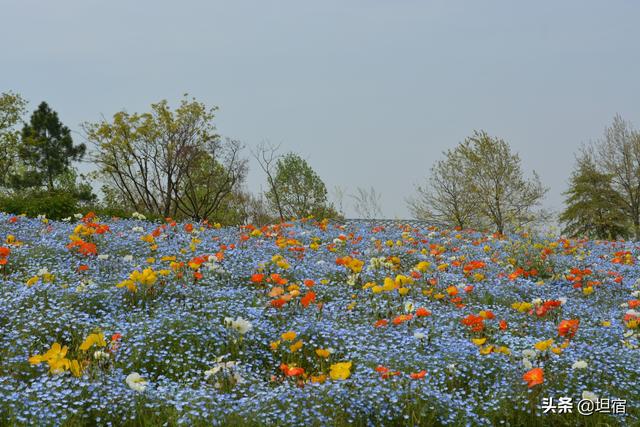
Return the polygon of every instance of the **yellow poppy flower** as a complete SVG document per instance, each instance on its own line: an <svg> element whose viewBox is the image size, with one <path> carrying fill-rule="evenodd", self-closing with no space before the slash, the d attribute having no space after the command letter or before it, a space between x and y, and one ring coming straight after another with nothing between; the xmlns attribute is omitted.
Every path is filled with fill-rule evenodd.
<svg viewBox="0 0 640 427"><path fill-rule="evenodd" d="M538 342L534 344L534 347L541 352L546 350L550 348L554 341L553 339L549 339L547 340Z"/></svg>
<svg viewBox="0 0 640 427"><path fill-rule="evenodd" d="M332 380L345 380L350 377L351 373L352 362L341 362L330 365L330 371L329 375Z"/></svg>

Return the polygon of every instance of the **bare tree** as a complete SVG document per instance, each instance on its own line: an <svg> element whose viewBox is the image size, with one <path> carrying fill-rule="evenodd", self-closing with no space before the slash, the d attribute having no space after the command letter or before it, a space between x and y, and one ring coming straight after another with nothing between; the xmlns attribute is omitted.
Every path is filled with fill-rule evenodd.
<svg viewBox="0 0 640 427"><path fill-rule="evenodd" d="M273 145L268 142L262 142L257 146L256 150L252 152L253 157L257 160L261 168L266 175L270 190L273 196L280 221L284 221L284 216L281 196L275 179L276 177L276 169L278 161L282 156L278 153L280 145Z"/></svg>
<svg viewBox="0 0 640 427"><path fill-rule="evenodd" d="M335 185L332 192L333 194L333 198L336 204L336 208L339 214L343 216L345 215L344 208L344 201L346 193L346 189L344 187L337 185Z"/></svg>
<svg viewBox="0 0 640 427"><path fill-rule="evenodd" d="M621 195L625 210L633 226L633 230L636 240L640 239L640 133L634 130L631 124L623 119L620 115L615 115L612 125L606 128L604 138L588 147L584 150L593 156L599 168L606 174L611 176L611 182L613 189Z"/></svg>
<svg viewBox="0 0 640 427"><path fill-rule="evenodd" d="M368 190L358 187L355 194L350 195L354 202L354 210L358 216L364 219L374 219L382 217L382 210L380 205L381 195L372 187Z"/></svg>
<svg viewBox="0 0 640 427"><path fill-rule="evenodd" d="M178 211L184 215L197 220L208 218L221 207L222 203L237 190L239 185L245 180L248 168L246 159L239 156L243 146L239 141L228 139L222 141L218 140L210 141L205 149L186 157L187 162L184 166L182 185L174 187L174 196Z"/></svg>
<svg viewBox="0 0 640 427"><path fill-rule="evenodd" d="M469 228L478 224L478 212L474 209L475 205L473 198L466 187L465 177L462 159L459 153L450 150L444 153L445 159L437 161L431 169L431 173L425 185L416 187L417 196L408 200L409 208L415 218L431 222L442 223L461 228Z"/></svg>

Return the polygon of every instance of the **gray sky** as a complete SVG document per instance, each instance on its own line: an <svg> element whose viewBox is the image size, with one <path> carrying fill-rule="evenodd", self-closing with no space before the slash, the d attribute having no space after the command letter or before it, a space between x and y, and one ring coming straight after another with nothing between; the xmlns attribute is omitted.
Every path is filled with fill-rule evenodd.
<svg viewBox="0 0 640 427"><path fill-rule="evenodd" d="M77 131L81 122L98 120L119 110L146 111L150 103L166 98L174 104L185 91L207 104L220 106L216 124L221 134L241 140L250 147L266 139L302 154L318 172L331 191L337 184L353 191L358 186L373 186L382 194L383 212L387 217L408 217L405 200L426 175L433 161L478 128L506 139L521 156L526 171L537 170L550 190L544 206L559 210L578 146L599 137L616 112L640 128L640 1L433 1L399 0L246 1L0 0L0 92L13 89L29 99L31 110L45 99L68 126ZM266 180L252 162L248 188L257 192Z"/></svg>

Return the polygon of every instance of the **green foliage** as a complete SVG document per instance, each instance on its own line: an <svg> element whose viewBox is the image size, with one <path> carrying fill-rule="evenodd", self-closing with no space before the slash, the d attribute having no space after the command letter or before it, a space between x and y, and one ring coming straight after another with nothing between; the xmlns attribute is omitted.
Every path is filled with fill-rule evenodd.
<svg viewBox="0 0 640 427"><path fill-rule="evenodd" d="M321 218L329 216L336 215L335 211L327 202L327 191L324 183L318 175L303 158L294 153L288 153L277 161L275 170L274 185L265 195L273 211L278 211L278 203L285 218L302 218L312 215L317 218Z"/></svg>
<svg viewBox="0 0 640 427"><path fill-rule="evenodd" d="M81 160L86 150L85 144L73 145L70 129L61 123L56 112L52 110L46 103L42 102L30 118L30 122L22 128L21 139L18 149L18 157L24 163L25 169L21 174L12 175L12 186L19 189L28 188L39 188L46 187L48 191L55 191L54 183L58 177L68 172L71 167L71 162Z"/></svg>
<svg viewBox="0 0 640 427"><path fill-rule="evenodd" d="M465 187L475 203L482 220L492 223L498 233L503 233L508 226L520 226L531 222L534 218L532 208L538 205L546 192L535 172L532 180L526 180L523 175L518 154L512 153L510 147L504 140L490 136L484 131L476 132L456 148L460 156L464 173Z"/></svg>
<svg viewBox="0 0 640 427"><path fill-rule="evenodd" d="M17 127L25 111L26 106L26 102L20 95L10 92L0 94L0 187L6 187L8 183L8 177L16 171L17 149L20 134Z"/></svg>
<svg viewBox="0 0 640 427"><path fill-rule="evenodd" d="M605 128L604 137L583 150L583 154L591 157L600 172L609 176L611 188L619 194L621 204L628 222L632 225L632 229L636 240L640 240L640 132L634 129L631 123L626 121L620 116L616 114L611 125Z"/></svg>
<svg viewBox="0 0 640 427"><path fill-rule="evenodd" d="M18 194L11 196L4 196L0 198L0 211L11 213L16 215L25 214L31 217L36 217L39 215L44 215L48 218L57 220L71 216L78 212L77 199L71 194L63 192L51 192L39 191L37 192L30 192L25 195Z"/></svg>
<svg viewBox="0 0 640 427"><path fill-rule="evenodd" d="M125 205L139 212L149 212L159 216L200 220L214 217L246 177L246 161L239 156L242 145L236 141L219 139L213 121L216 107L209 108L202 103L185 97L174 111L165 100L152 104L150 112L139 114L122 111L115 114L112 120L83 124L88 140L95 144L97 150L93 159L99 168L96 175L104 184L103 191L109 204Z"/></svg>
<svg viewBox="0 0 640 427"><path fill-rule="evenodd" d="M409 201L409 207L417 218L444 222L449 226L483 228L491 226L499 233L531 223L535 220L534 208L538 206L547 191L542 185L536 173L531 180L526 179L522 171L520 158L517 153L512 153L509 144L501 139L489 135L483 131L475 131L473 135L467 138L453 150L446 152L446 158L433 167L428 188L418 187L418 198Z"/></svg>
<svg viewBox="0 0 640 427"><path fill-rule="evenodd" d="M559 218L565 225L563 232L571 236L585 236L590 238L607 239L611 240L620 237L626 237L628 233L625 214L623 197L612 188L612 176L599 172L591 158L585 157L578 161L578 167L572 174L569 190L564 193L567 197L565 202L566 208Z"/></svg>

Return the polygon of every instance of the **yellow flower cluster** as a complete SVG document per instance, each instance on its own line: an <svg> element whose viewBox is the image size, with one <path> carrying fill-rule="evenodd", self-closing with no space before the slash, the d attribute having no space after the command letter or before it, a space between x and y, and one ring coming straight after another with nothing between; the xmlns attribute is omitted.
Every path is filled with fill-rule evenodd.
<svg viewBox="0 0 640 427"><path fill-rule="evenodd" d="M83 368L83 364L77 359L70 359L66 356L69 350L67 346L61 346L57 341L51 345L49 350L43 354L39 355L34 355L29 358L29 364L36 365L45 362L49 365L50 374L59 374L68 371L76 377L82 376ZM106 347L107 344L102 333L92 333L87 337L79 347L78 350L83 352L88 350L94 346L100 348Z"/></svg>
<svg viewBox="0 0 640 427"><path fill-rule="evenodd" d="M364 289L371 288L372 292L376 294L384 292L391 292L397 290L400 295L406 295L409 291L410 288L406 285L410 285L414 283L414 280L410 277L402 275L397 275L395 279L388 277L384 278L384 283L382 286L378 285L373 282L369 282L363 286Z"/></svg>
<svg viewBox="0 0 640 427"><path fill-rule="evenodd" d="M165 276L169 274L169 270L162 270L155 272L152 268L148 267L141 272L136 269L129 277L129 278L115 285L119 288L126 287L130 292L135 293L138 291L138 285L142 285L146 288L148 288L154 284L155 284L158 278L158 274Z"/></svg>
<svg viewBox="0 0 640 427"><path fill-rule="evenodd" d="M532 309L533 305L531 303L527 302L515 302L510 306L514 309L520 312L521 313L527 312Z"/></svg>
<svg viewBox="0 0 640 427"><path fill-rule="evenodd" d="M280 254L276 254L271 258L272 263L285 270L289 268L290 266L286 259L281 255Z"/></svg>

